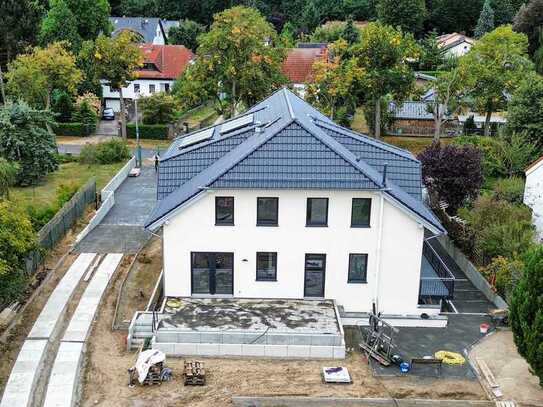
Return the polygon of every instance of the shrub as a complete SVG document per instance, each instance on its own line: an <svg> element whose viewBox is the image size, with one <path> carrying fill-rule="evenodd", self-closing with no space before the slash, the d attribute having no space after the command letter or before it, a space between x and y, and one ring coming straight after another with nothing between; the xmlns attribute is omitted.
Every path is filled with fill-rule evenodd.
<svg viewBox="0 0 543 407"><path fill-rule="evenodd" d="M527 253L524 259L525 264L522 275L513 293L510 308L510 320L515 342L519 352L526 360L539 378L540 384L543 385L543 246L538 246Z"/></svg>
<svg viewBox="0 0 543 407"><path fill-rule="evenodd" d="M88 164L110 164L123 161L130 157L130 152L125 142L117 139L113 139L106 142L95 144L86 144L81 151L79 158L81 163Z"/></svg>
<svg viewBox="0 0 543 407"><path fill-rule="evenodd" d="M39 231L43 226L49 222L62 207L66 203L72 198L79 189L79 185L72 183L67 184L60 184L56 190L56 198L54 202L44 206L38 206L30 205L26 207L26 212L32 224L32 226L35 231Z"/></svg>
<svg viewBox="0 0 543 407"><path fill-rule="evenodd" d="M171 94L164 92L158 92L141 99L141 110L143 118L143 123L149 125L164 124L168 124L173 122L175 118L175 113L178 107L178 105L175 99Z"/></svg>
<svg viewBox="0 0 543 407"><path fill-rule="evenodd" d="M512 177L510 178L503 178L498 180L494 186L494 195L496 199L500 200L504 200L510 203L515 204L520 204L523 202L524 188L524 180L519 177Z"/></svg>
<svg viewBox="0 0 543 407"><path fill-rule="evenodd" d="M422 164L422 170L423 180L428 189L432 205L436 206L439 201L446 201L449 205L447 211L453 214L468 200L472 200L476 198L482 185L483 177L481 163L481 150L470 146L444 145L438 142L434 142L419 153L418 158Z"/></svg>
<svg viewBox="0 0 543 407"><path fill-rule="evenodd" d="M72 154L57 153L56 156L57 160L60 164L64 164L69 163L76 162L78 161L78 157Z"/></svg>
<svg viewBox="0 0 543 407"><path fill-rule="evenodd" d="M466 220L474 235L474 241L475 260L477 264L485 266L489 264L492 259L499 256L514 258L521 255L533 245L535 235L531 220L531 212L529 208L523 205L514 205L504 200L497 200L490 196L480 196L472 208L461 208L458 212L461 218Z"/></svg>
<svg viewBox="0 0 543 407"><path fill-rule="evenodd" d="M85 125L94 125L95 127L98 120L98 115L90 104L84 99L78 106L76 110L73 115L73 120L76 122L82 123Z"/></svg>
<svg viewBox="0 0 543 407"><path fill-rule="evenodd" d="M90 92L87 92L82 95L78 96L76 100L76 109L79 109L82 104L85 103L89 106L90 106L93 111L96 115L97 117L100 113L101 107L101 102L99 97L94 94Z"/></svg>
<svg viewBox="0 0 543 407"><path fill-rule="evenodd" d="M161 124L150 125L140 124L139 129L140 138L145 139L149 139L166 140L168 137L168 126ZM135 124L128 124L127 127L127 134L128 138L135 139L136 137L136 128Z"/></svg>
<svg viewBox="0 0 543 407"><path fill-rule="evenodd" d="M75 123L57 123L54 127L54 131L57 136L85 137L93 134L96 130L96 123L88 124L79 122Z"/></svg>
<svg viewBox="0 0 543 407"><path fill-rule="evenodd" d="M497 293L501 296L508 302L510 302L512 294L519 280L522 273L522 269L524 265L522 261L518 259L509 259L502 256L498 256L492 260L488 266L481 268L481 272L485 277L495 288Z"/></svg>
<svg viewBox="0 0 543 407"><path fill-rule="evenodd" d="M70 121L74 110L74 108L71 95L64 91L54 90L52 96L52 111L57 114L56 119L60 122L64 123Z"/></svg>

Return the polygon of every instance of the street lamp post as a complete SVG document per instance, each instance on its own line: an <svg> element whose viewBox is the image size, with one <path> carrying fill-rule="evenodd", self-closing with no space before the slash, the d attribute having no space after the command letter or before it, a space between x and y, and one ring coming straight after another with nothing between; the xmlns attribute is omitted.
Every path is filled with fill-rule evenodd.
<svg viewBox="0 0 543 407"><path fill-rule="evenodd" d="M136 134L136 168L140 168L142 163L141 150L140 140L139 133L139 123L138 106L137 102L140 94L138 89L136 92L135 90L135 102Z"/></svg>

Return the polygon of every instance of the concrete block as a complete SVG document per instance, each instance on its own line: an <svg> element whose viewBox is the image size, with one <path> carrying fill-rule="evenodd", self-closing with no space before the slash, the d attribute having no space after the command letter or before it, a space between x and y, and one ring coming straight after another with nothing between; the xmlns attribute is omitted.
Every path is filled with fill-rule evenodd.
<svg viewBox="0 0 543 407"><path fill-rule="evenodd" d="M221 343L221 335L220 333L216 333L202 332L200 335L200 343L216 344Z"/></svg>
<svg viewBox="0 0 543 407"><path fill-rule="evenodd" d="M178 342L185 342L183 341L178 341L178 334L174 332L173 332L158 330L156 333L156 338L157 342L169 343Z"/></svg>
<svg viewBox="0 0 543 407"><path fill-rule="evenodd" d="M343 346L333 346L333 358L336 359L345 359L346 354L345 347Z"/></svg>
<svg viewBox="0 0 543 407"><path fill-rule="evenodd" d="M174 346L174 352L176 357L187 355L198 355L198 344L194 343L175 343Z"/></svg>
<svg viewBox="0 0 543 407"><path fill-rule="evenodd" d="M242 344L224 344L224 343L219 345L219 352L221 356L241 356L243 355L242 350Z"/></svg>
<svg viewBox="0 0 543 407"><path fill-rule="evenodd" d="M198 354L204 356L218 356L220 355L219 350L219 344L205 343L199 343L201 344L197 344L198 350Z"/></svg>
<svg viewBox="0 0 543 407"><path fill-rule="evenodd" d="M310 345L289 345L287 349L287 354L289 358L308 358L311 356L310 351Z"/></svg>
<svg viewBox="0 0 543 407"><path fill-rule="evenodd" d="M269 334L271 335L266 335L267 339L267 343L270 345L288 345L290 342L289 335L281 334Z"/></svg>
<svg viewBox="0 0 543 407"><path fill-rule="evenodd" d="M43 406L46 407L72 407L76 402L76 398L79 382L80 370L84 347L84 343L65 342L61 342L51 373Z"/></svg>
<svg viewBox="0 0 543 407"><path fill-rule="evenodd" d="M244 334L244 344L266 344L267 340L266 335L263 335L264 332L260 333L256 334L252 333L248 333Z"/></svg>
<svg viewBox="0 0 543 407"><path fill-rule="evenodd" d="M310 349L310 357L313 358L320 359L324 359L333 358L333 347L329 346L311 346Z"/></svg>
<svg viewBox="0 0 543 407"><path fill-rule="evenodd" d="M201 342L200 337L200 332L178 332L176 335L176 341L180 343L197 343Z"/></svg>
<svg viewBox="0 0 543 407"><path fill-rule="evenodd" d="M260 357L266 356L265 355L265 345L251 344L245 344L243 345L242 346L242 352L243 356Z"/></svg>
<svg viewBox="0 0 543 407"><path fill-rule="evenodd" d="M166 354L167 356L171 356L175 354L175 348L173 343L164 343L156 342L152 344L152 348L155 349L159 350Z"/></svg>
<svg viewBox="0 0 543 407"><path fill-rule="evenodd" d="M241 333L234 333L224 332L222 335L222 343L227 344L241 344L245 343L245 334Z"/></svg>
<svg viewBox="0 0 543 407"><path fill-rule="evenodd" d="M265 348L265 356L267 357L280 358L284 358L288 357L288 346L286 345L266 345Z"/></svg>
<svg viewBox="0 0 543 407"><path fill-rule="evenodd" d="M290 335L289 341L289 345L311 345L312 337L311 335L297 334L292 334L294 335Z"/></svg>
<svg viewBox="0 0 543 407"><path fill-rule="evenodd" d="M335 340L334 336L322 335L313 335L311 338L311 345L314 346L333 346L335 343L334 338Z"/></svg>

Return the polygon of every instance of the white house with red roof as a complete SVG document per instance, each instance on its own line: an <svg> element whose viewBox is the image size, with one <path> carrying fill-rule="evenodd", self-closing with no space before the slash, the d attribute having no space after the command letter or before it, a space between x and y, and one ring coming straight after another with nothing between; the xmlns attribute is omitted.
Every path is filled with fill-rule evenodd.
<svg viewBox="0 0 543 407"><path fill-rule="evenodd" d="M471 48L475 42L475 40L463 34L458 33L454 32L455 33L445 34L437 37L438 45L444 52L445 56L450 57L459 57L466 54Z"/></svg>
<svg viewBox="0 0 543 407"><path fill-rule="evenodd" d="M532 221L536 229L537 237L539 241L543 241L543 156L542 156L525 169L525 174L526 178L523 202L532 209Z"/></svg>
<svg viewBox="0 0 543 407"><path fill-rule="evenodd" d="M304 97L306 85L307 83L312 81L313 71L313 64L319 60L325 60L328 56L327 44L323 43L299 43L296 48L289 49L282 66L282 72L292 84L294 88L301 97Z"/></svg>
<svg viewBox="0 0 543 407"><path fill-rule="evenodd" d="M140 49L144 56L144 62L141 68L137 71L135 80L129 83L127 87L123 88L123 97L127 100L133 100L137 94L144 97L157 92L168 92L171 88L176 78L180 76L188 65L194 58L192 51L181 45L163 45L146 43L139 46ZM103 81L102 86L103 97L106 108L112 108L116 112L120 111L119 91L111 88L107 82Z"/></svg>

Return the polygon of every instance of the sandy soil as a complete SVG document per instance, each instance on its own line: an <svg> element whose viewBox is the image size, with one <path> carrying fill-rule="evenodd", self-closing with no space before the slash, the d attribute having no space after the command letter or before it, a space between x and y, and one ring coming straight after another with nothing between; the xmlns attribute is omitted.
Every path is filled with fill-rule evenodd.
<svg viewBox="0 0 543 407"><path fill-rule="evenodd" d="M528 404L533 401L539 401L543 406L543 388L539 386L538 378L529 372L529 366L526 362L518 353L513 340L512 331L498 331L486 337L475 346L470 353L470 358L475 359L480 358L484 360L494 375L504 395L504 399L514 400L518 402L525 402Z"/></svg>
<svg viewBox="0 0 543 407"><path fill-rule="evenodd" d="M45 260L44 265L44 273L52 273L48 280L44 283L39 294L29 303L18 318L17 322L10 331L7 336L5 342L0 342L0 353L2 356L2 363L0 363L0 394L2 393L6 382L21 347L32 327L35 321L53 290L77 256L73 254L68 255L61 266L54 270L54 268L65 253L69 251L74 240L77 235L88 222L94 211L89 209L84 215L48 255Z"/></svg>
<svg viewBox="0 0 543 407"><path fill-rule="evenodd" d="M145 310L162 269L162 258L161 254L162 248L160 238L153 236L146 246L138 255L132 269L125 282L120 300L116 322L116 326L128 325L135 312Z"/></svg>
<svg viewBox="0 0 543 407"><path fill-rule="evenodd" d="M261 395L363 397L482 399L486 396L478 382L411 378L376 379L372 376L366 360L358 353L352 354L340 364L348 367L355 383L351 385L331 386L322 383L320 372L322 367L338 364L330 361L300 361L202 358L206 363L208 375L206 385L202 387L184 387L180 375L183 359L169 358L166 363L174 371L174 381L158 386L128 388L127 369L134 364L136 352L127 352L125 346L125 332L110 332L117 291L123 278L120 272L101 306L98 319L91 336L86 358L87 366L84 376L82 400L82 407L99 406L181 406L202 407L207 406L220 407L232 405L230 400L233 395Z"/></svg>

